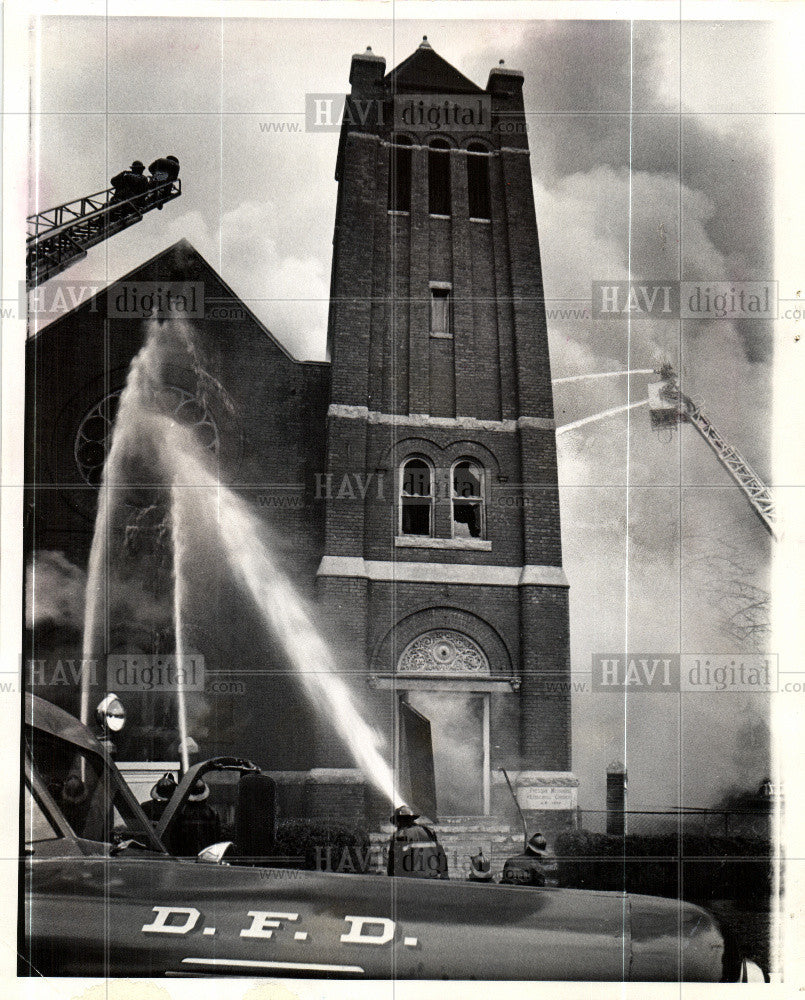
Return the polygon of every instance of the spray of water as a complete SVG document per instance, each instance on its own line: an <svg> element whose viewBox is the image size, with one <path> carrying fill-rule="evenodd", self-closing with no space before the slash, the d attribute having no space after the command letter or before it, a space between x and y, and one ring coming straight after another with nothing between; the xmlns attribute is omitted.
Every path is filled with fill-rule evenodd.
<svg viewBox="0 0 805 1000"><path fill-rule="evenodd" d="M161 362L170 337L178 339L188 350L196 368L201 368L190 329L184 324L178 329L153 323L148 329L144 346L134 359L121 398L103 477L89 563L84 628L84 663L102 646L104 572L108 558L108 537L120 492L125 488L126 457L155 448L167 479L171 484L171 529L173 548L173 606L178 678L182 677L187 527L207 515L214 524L230 570L252 598L268 632L281 645L316 711L330 718L358 764L372 782L395 806L403 804L395 789L394 774L381 753L382 739L355 707L351 690L339 674L335 657L315 626L311 609L278 564L267 544L261 538L264 528L241 499L223 485L206 469L206 456L189 430L161 413L155 404L161 387ZM183 687L180 682L178 708L183 767L187 768L187 729ZM89 685L86 675L82 684L82 720L88 719Z"/></svg>
<svg viewBox="0 0 805 1000"><path fill-rule="evenodd" d="M353 702L352 691L339 675L335 657L316 627L308 604L276 562L268 546L261 539L263 528L241 498L222 485L206 470L196 442L186 430L173 422L162 420L159 435L163 443L163 458L171 469L174 481L174 503L178 505L178 521L198 520L200 505L217 518L217 531L229 566L251 597L269 634L278 641L317 712L330 718L358 764L375 786L397 806L403 803L395 788L393 772L381 753L381 737L365 720Z"/></svg>
<svg viewBox="0 0 805 1000"><path fill-rule="evenodd" d="M576 429L591 423L647 404L647 399L638 402L627 404L610 409L591 416L574 421L556 428L556 433L558 434Z"/></svg>
<svg viewBox="0 0 805 1000"><path fill-rule="evenodd" d="M88 563L83 630L80 718L86 726L89 722L90 679L92 661L105 653L105 634L106 604L104 599L109 565L109 535L122 493L126 486L126 460L136 446L139 430L139 417L144 401L152 395L158 382L159 358L159 325L152 322L147 331L145 344L133 361L120 400L98 494L98 505Z"/></svg>
<svg viewBox="0 0 805 1000"><path fill-rule="evenodd" d="M173 605L175 644L178 722L179 730L179 750L183 774L189 769L189 752L184 677L184 627L183 618L185 575L183 570L184 556L184 542L179 514L178 495L181 489L175 482L171 488L171 532L173 555Z"/></svg>
<svg viewBox="0 0 805 1000"><path fill-rule="evenodd" d="M552 380L552 385L557 385L579 381L625 375L651 374L655 373L653 369L634 369L632 370L615 370L607 372L586 374L557 378Z"/></svg>
<svg viewBox="0 0 805 1000"><path fill-rule="evenodd" d="M80 721L87 726L89 721L90 682L92 659L98 653L98 644L103 644L102 627L104 616L103 595L109 515L109 488L105 469L99 493L97 511L88 564L84 609L80 712Z"/></svg>

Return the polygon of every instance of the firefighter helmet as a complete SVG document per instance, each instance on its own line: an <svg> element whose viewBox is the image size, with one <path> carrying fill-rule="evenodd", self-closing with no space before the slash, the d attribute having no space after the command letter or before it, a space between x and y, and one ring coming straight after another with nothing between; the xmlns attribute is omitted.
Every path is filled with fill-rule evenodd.
<svg viewBox="0 0 805 1000"><path fill-rule="evenodd" d="M62 798L64 802L70 805L76 805L81 803L87 798L87 790L85 784L78 775L69 775L62 786Z"/></svg>
<svg viewBox="0 0 805 1000"><path fill-rule="evenodd" d="M403 823L412 823L419 818L419 814L414 813L407 804L397 808L394 812L391 818L391 822L397 825L401 825Z"/></svg>
<svg viewBox="0 0 805 1000"><path fill-rule="evenodd" d="M535 854L547 849L547 843L542 833L535 833L529 840L527 844L527 851Z"/></svg>
<svg viewBox="0 0 805 1000"><path fill-rule="evenodd" d="M177 786L176 780L171 772L166 772L155 784L151 789L150 796L153 800L167 802L172 796Z"/></svg>
<svg viewBox="0 0 805 1000"><path fill-rule="evenodd" d="M199 778L193 784L187 799L190 802L200 802L206 800L209 795L209 787L203 780Z"/></svg>
<svg viewBox="0 0 805 1000"><path fill-rule="evenodd" d="M485 857L481 847L477 854L470 857L471 877L475 880L488 881L492 880L491 861Z"/></svg>

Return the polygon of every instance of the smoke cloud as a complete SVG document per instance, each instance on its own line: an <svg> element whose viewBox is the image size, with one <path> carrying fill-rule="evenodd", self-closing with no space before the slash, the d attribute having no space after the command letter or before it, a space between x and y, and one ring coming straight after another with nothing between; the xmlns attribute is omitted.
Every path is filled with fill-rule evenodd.
<svg viewBox="0 0 805 1000"><path fill-rule="evenodd" d="M25 600L26 624L29 629L47 623L77 629L82 628L84 608L84 594L86 583L86 572L73 564L61 551L41 550L36 551L26 570L26 593Z"/></svg>

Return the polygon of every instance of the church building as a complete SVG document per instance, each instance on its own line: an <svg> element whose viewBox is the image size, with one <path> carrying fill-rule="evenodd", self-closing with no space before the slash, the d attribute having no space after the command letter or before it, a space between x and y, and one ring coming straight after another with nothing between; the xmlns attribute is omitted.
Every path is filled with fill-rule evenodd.
<svg viewBox="0 0 805 1000"><path fill-rule="evenodd" d="M369 50L353 57L336 166L337 188L327 362L297 362L187 241L176 244L36 334L28 343L27 551L85 569L92 536L100 475L127 369L143 342L142 320L109 315L116 288L138 282L202 282L209 315L191 321L209 379L199 395L193 366L178 357L169 369L174 412L202 435L223 482L231 486L282 542L287 571L312 602L362 709L384 738L387 758L398 768L405 717L430 721L438 819L485 818L488 824L512 819L512 803L501 769L507 769L527 818L568 823L576 804L576 781L571 772L568 588L562 565L555 431L546 319L521 73L501 65L492 69L484 89L466 78L424 42L388 74L384 59ZM247 691L199 692L191 697L191 728L204 756L228 752L251 758L276 775L286 815L326 815L356 824L389 814L349 757L331 720L313 712L292 676L259 640L255 613L233 583L211 566L203 602L188 610L188 642L203 655L208 678L243 679ZM75 711L76 692L53 681L52 662L81 655L80 624L60 617L34 617L24 656L33 689ZM175 720L169 698L132 693L130 742L118 750L120 760L161 763L175 758ZM135 609L122 621L110 616L106 651L156 655L172 649L171 628L141 621ZM130 557L148 563L159 535L146 507L130 512L140 549Z"/></svg>

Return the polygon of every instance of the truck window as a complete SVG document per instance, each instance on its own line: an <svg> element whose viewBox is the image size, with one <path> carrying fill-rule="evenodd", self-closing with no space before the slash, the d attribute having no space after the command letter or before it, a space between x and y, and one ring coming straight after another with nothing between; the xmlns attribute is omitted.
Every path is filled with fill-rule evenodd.
<svg viewBox="0 0 805 1000"><path fill-rule="evenodd" d="M122 794L113 774L101 758L74 745L44 732L26 727L26 743L35 769L76 836L88 840L112 844L124 839L138 839L145 845L152 844L152 834L146 830L147 821L136 814Z"/></svg>
<svg viewBox="0 0 805 1000"><path fill-rule="evenodd" d="M60 834L37 800L26 781L24 788L25 834L25 842L29 844L42 841L58 839Z"/></svg>

